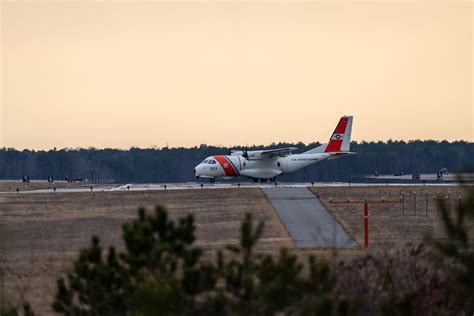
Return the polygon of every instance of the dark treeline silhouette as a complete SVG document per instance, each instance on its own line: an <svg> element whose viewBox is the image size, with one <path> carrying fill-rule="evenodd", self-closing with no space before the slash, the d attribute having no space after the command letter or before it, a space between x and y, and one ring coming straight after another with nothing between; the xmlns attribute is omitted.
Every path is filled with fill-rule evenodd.
<svg viewBox="0 0 474 316"><path fill-rule="evenodd" d="M227 154L228 150L223 147L200 145L200 147L148 149L133 148L129 150L107 149L67 149L43 151L26 150L20 151L9 148L0 148L0 179L19 179L26 175L33 179L46 179L50 175L57 179L62 180L67 177L75 178L80 177L92 179L113 179L117 182L179 182L194 181L193 167L209 155ZM391 141L387 142L352 142L350 149L358 154L318 163L293 173L279 177L280 181L356 181L363 176L372 174L417 173L435 173L445 167L451 172L458 172L474 165L474 143L462 141L449 142L445 141ZM293 146L298 147L297 154L319 145L319 143L303 144L278 143L267 146L250 146L247 150Z"/></svg>

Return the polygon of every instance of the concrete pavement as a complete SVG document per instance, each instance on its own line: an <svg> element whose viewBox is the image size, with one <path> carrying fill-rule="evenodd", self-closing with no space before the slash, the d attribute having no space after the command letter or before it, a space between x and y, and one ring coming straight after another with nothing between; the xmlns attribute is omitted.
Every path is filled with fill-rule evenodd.
<svg viewBox="0 0 474 316"><path fill-rule="evenodd" d="M262 188L274 208L277 212L280 219L292 237L297 247L302 248L356 248L358 245L343 229L333 217L328 212L312 192L306 188L288 187L279 187L275 188Z"/></svg>

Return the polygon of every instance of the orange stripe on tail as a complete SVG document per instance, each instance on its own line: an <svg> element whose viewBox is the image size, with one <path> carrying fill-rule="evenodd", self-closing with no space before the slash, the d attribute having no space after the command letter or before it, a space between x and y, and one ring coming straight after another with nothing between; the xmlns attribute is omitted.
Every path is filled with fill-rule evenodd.
<svg viewBox="0 0 474 316"><path fill-rule="evenodd" d="M342 117L339 122L335 130L332 135L330 140L324 152L329 153L335 152L339 152L341 148L348 121L349 117Z"/></svg>

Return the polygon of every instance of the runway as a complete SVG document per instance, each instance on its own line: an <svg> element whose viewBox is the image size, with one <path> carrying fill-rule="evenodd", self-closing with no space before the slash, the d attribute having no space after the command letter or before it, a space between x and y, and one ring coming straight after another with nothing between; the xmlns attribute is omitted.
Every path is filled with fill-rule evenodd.
<svg viewBox="0 0 474 316"><path fill-rule="evenodd" d="M85 183L73 184L64 187L65 181L49 184L47 188L26 190L22 190L20 185L19 194L52 193L71 193L92 192L137 191L170 190L210 189L249 188L259 188L263 189L270 188L296 188L319 187L383 187L388 186L384 183L359 183L337 182L316 182L312 183L304 182L286 182L268 183L260 183L244 182L238 183L234 182L208 183L191 182L179 183L167 183L113 184L89 184ZM390 183L390 187L399 186L423 186L423 183ZM459 184L447 183L431 183L430 186L455 186ZM11 194L16 192L13 190L0 192L0 194ZM11 180L7 183L12 183L12 188L16 187ZM8 182L3 179L1 182Z"/></svg>
<svg viewBox="0 0 474 316"><path fill-rule="evenodd" d="M356 248L357 244L327 211L314 194L304 187L286 187L282 188L264 188L263 190L274 208L277 212L280 219L292 237L296 246L300 248Z"/></svg>

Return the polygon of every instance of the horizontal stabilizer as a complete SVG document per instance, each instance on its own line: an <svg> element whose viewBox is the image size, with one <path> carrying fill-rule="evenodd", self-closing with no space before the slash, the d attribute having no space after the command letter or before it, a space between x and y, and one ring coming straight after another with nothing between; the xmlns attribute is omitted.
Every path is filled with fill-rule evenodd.
<svg viewBox="0 0 474 316"><path fill-rule="evenodd" d="M304 152L306 154L311 154L324 153L325 150L327 146L327 144L322 144L324 145L321 145L308 151Z"/></svg>

